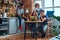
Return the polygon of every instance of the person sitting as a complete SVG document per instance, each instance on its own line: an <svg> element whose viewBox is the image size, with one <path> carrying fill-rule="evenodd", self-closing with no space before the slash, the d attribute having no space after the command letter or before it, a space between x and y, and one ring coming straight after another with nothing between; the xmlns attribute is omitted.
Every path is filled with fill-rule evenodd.
<svg viewBox="0 0 60 40"><path fill-rule="evenodd" d="M30 17L30 21L36 21L37 19L37 12L35 11L33 11L31 16Z"/></svg>
<svg viewBox="0 0 60 40"><path fill-rule="evenodd" d="M43 21L39 24L38 31L40 34L41 32L41 37L44 38L46 34L47 26L47 18L49 18L45 15L44 14L44 10L40 10L40 21Z"/></svg>
<svg viewBox="0 0 60 40"><path fill-rule="evenodd" d="M19 20L19 27L18 27L22 32L22 24L21 26L22 20L21 22L22 18L23 14L24 16L24 4L22 2L19 6L19 8L16 13L16 16Z"/></svg>
<svg viewBox="0 0 60 40"><path fill-rule="evenodd" d="M31 29L31 35L32 37L36 37L36 23L30 23L28 24L30 31ZM32 14L33 15L31 15L29 20L32 21L36 21L37 19L36 13L37 14L34 10Z"/></svg>

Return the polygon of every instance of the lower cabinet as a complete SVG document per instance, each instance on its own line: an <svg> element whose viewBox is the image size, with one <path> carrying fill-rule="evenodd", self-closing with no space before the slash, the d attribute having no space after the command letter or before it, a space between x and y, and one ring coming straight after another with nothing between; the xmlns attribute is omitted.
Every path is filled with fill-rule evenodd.
<svg viewBox="0 0 60 40"><path fill-rule="evenodd" d="M9 34L12 34L17 33L17 18L10 18L9 21Z"/></svg>
<svg viewBox="0 0 60 40"><path fill-rule="evenodd" d="M0 24L0 36L4 36L10 34L16 34L18 30L18 18L14 17L12 17L2 18L4 17L0 18L0 22L3 22L1 23Z"/></svg>

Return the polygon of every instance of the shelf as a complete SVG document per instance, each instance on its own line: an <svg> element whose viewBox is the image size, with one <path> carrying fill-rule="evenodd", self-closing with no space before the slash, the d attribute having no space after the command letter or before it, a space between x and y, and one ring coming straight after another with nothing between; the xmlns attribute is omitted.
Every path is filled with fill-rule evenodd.
<svg viewBox="0 0 60 40"><path fill-rule="evenodd" d="M0 28L0 31L7 30L9 29L7 28Z"/></svg>
<svg viewBox="0 0 60 40"><path fill-rule="evenodd" d="M11 5L15 5L17 4L11 3L8 4ZM7 4L7 2L4 2L4 4Z"/></svg>
<svg viewBox="0 0 60 40"><path fill-rule="evenodd" d="M0 26L7 26L9 24L0 24Z"/></svg>

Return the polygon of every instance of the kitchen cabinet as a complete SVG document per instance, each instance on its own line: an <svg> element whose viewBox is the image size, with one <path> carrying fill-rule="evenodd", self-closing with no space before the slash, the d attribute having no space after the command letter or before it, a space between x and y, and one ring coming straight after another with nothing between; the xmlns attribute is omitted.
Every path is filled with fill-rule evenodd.
<svg viewBox="0 0 60 40"><path fill-rule="evenodd" d="M13 34L17 33L18 27L18 18L14 17L8 17L4 18L6 17L1 17L0 19L2 19L2 24L0 24L0 36L4 35L3 36L5 35L12 34Z"/></svg>
<svg viewBox="0 0 60 40"><path fill-rule="evenodd" d="M7 18L0 18L1 19L0 28L0 36L5 35L7 35L9 32L9 25L8 27L9 23Z"/></svg>
<svg viewBox="0 0 60 40"><path fill-rule="evenodd" d="M11 17L13 18L9 18L9 34L12 34L17 33L17 27L18 29L17 25L18 26L17 22L18 24L18 19L15 17Z"/></svg>

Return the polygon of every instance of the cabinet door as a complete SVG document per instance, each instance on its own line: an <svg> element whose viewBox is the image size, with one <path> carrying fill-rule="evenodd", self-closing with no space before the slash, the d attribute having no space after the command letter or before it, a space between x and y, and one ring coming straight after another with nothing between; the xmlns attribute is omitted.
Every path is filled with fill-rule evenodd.
<svg viewBox="0 0 60 40"><path fill-rule="evenodd" d="M10 18L9 21L9 34L13 34L17 32L17 22L16 24L17 20L16 18Z"/></svg>

